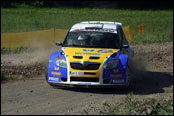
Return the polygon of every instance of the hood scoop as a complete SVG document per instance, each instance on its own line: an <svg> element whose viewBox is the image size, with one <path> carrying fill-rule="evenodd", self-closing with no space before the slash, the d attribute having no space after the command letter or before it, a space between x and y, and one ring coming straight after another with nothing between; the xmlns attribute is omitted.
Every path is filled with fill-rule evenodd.
<svg viewBox="0 0 174 116"><path fill-rule="evenodd" d="M82 59L84 57L82 56L73 56L73 58L78 59Z"/></svg>
<svg viewBox="0 0 174 116"><path fill-rule="evenodd" d="M73 56L74 59L83 59L83 56ZM99 59L101 57L90 56L89 59Z"/></svg>

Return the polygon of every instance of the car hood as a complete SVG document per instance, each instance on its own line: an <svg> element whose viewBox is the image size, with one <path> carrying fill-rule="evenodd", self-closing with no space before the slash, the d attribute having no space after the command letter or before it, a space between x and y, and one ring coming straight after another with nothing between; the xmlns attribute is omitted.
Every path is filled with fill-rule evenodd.
<svg viewBox="0 0 174 116"><path fill-rule="evenodd" d="M69 62L80 61L94 62L103 63L104 60L112 54L118 51L118 49L114 49L98 48L83 48L67 47L63 47L62 49L65 53L65 54L67 57Z"/></svg>

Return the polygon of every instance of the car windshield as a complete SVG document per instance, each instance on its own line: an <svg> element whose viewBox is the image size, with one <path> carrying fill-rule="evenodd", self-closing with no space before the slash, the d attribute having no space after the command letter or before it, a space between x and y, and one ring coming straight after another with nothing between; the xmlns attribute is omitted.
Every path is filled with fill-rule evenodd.
<svg viewBox="0 0 174 116"><path fill-rule="evenodd" d="M81 47L98 48L108 48L119 49L120 47L120 43L118 35L114 33L104 32L87 31L76 31L72 32L69 32L63 44L63 47Z"/></svg>

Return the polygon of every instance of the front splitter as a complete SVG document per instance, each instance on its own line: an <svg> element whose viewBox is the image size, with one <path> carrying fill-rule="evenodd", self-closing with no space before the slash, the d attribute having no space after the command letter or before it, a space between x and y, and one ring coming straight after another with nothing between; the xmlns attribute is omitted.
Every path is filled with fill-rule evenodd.
<svg viewBox="0 0 174 116"><path fill-rule="evenodd" d="M53 86L68 87L79 87L84 88L82 87L87 88L116 88L114 87L121 88L119 87L123 88L127 85L121 84L102 84L95 82L72 82L68 83L66 82L58 83L52 82L48 82L49 84Z"/></svg>

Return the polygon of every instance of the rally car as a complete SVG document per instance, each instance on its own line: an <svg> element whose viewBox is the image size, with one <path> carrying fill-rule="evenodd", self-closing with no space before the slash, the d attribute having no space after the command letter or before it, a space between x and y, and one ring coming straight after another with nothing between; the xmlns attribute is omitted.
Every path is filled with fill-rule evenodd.
<svg viewBox="0 0 174 116"><path fill-rule="evenodd" d="M131 80L130 72L131 70L129 64L129 58L133 56L133 48L130 47L128 42L125 36L122 28L122 24L118 22L102 21L85 21L73 25L68 32L63 43L59 42L55 44L62 47L58 51L51 53L49 60L48 66L48 70L46 72L46 78L47 82L51 85L64 86L78 86L99 87L122 86L128 87Z"/></svg>

